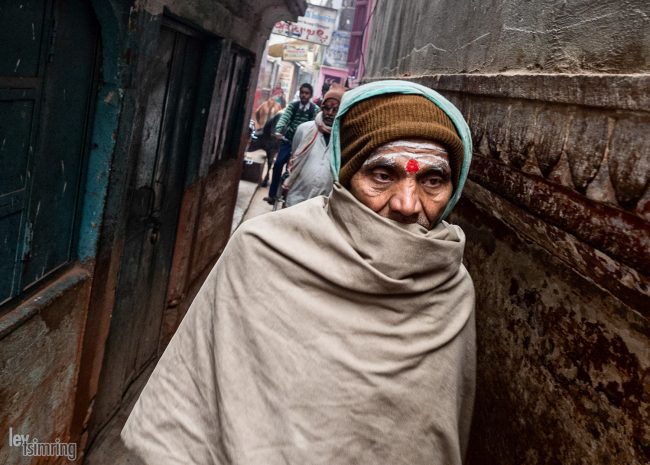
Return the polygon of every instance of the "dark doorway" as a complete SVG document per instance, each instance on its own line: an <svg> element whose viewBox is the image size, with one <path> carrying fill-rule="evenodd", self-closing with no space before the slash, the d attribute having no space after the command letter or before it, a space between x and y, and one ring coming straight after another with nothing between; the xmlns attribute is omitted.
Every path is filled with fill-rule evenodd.
<svg viewBox="0 0 650 465"><path fill-rule="evenodd" d="M158 354L160 332L179 213L184 185L200 69L205 44L202 36L180 24L164 18L155 55L147 69L148 94L144 111L144 123L139 144L134 144L136 164L130 188L124 249L109 333L90 432L92 438L120 406L122 398L128 387Z"/></svg>

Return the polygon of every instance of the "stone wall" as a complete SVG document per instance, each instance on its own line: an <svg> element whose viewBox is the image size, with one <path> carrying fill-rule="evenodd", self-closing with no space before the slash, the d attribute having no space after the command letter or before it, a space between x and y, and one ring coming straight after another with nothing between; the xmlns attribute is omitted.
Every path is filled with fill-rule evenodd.
<svg viewBox="0 0 650 465"><path fill-rule="evenodd" d="M378 1L373 20L373 34L370 40L370 54L366 60L366 76L444 73L501 73L506 71L579 73L586 72L611 73L636 73L650 71L650 50L649 29L650 8L645 0L543 0L534 2L510 0L411 0L407 1Z"/></svg>
<svg viewBox="0 0 650 465"><path fill-rule="evenodd" d="M366 80L393 77L413 79L448 96L466 116L474 139L474 160L465 192L451 220L462 226L468 236L465 259L476 286L479 359L477 397L469 455L471 464L641 464L650 461L650 362L648 309L650 300L650 140L646 135L650 122L650 77L647 73L650 55L647 37L649 8L644 2L484 2L380 2L375 13Z"/></svg>

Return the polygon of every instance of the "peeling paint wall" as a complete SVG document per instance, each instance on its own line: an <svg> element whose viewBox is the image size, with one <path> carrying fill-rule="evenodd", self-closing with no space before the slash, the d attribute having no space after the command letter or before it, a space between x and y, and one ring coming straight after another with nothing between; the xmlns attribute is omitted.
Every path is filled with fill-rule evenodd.
<svg viewBox="0 0 650 465"><path fill-rule="evenodd" d="M0 433L2 437L0 460L5 465L22 465L27 463L21 448L8 446L9 428L15 434L27 434L41 442L53 442L58 439L64 442L70 440L69 426L72 415L80 346L90 285L89 275L84 269L76 268L67 273L37 296L21 305L0 321L0 410ZM17 319L21 319L20 326L16 331Z"/></svg>
<svg viewBox="0 0 650 465"><path fill-rule="evenodd" d="M648 38L650 9L646 2L580 2L444 1L379 2L374 18L366 80L394 77L407 78L433 88L452 100L467 118L474 140L474 160L463 197L450 220L462 226L468 236L465 259L477 291L478 369L477 398L468 458L469 464L644 464L650 461L650 249L650 140L646 135L650 122L650 50Z"/></svg>
<svg viewBox="0 0 650 465"><path fill-rule="evenodd" d="M169 305L165 312L161 341L163 348L169 342L210 270L223 250L229 238L230 230L225 221L232 219L241 169L241 160L235 159L221 164L190 187L185 193L177 237L177 244L170 279L167 301Z"/></svg>

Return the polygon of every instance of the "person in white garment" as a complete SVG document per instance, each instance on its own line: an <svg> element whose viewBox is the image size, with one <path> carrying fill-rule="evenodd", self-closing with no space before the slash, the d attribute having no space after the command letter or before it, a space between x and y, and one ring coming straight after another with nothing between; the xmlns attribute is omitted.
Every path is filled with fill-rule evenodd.
<svg viewBox="0 0 650 465"><path fill-rule="evenodd" d="M331 170L331 153L328 149L332 124L338 111L341 99L345 89L341 86L332 86L324 96L321 103L321 112L317 114L315 120L304 123L298 126L292 142L292 154L288 167L290 175L282 187L288 191L286 201L286 207L292 206L319 195L329 195L333 185L333 178Z"/></svg>

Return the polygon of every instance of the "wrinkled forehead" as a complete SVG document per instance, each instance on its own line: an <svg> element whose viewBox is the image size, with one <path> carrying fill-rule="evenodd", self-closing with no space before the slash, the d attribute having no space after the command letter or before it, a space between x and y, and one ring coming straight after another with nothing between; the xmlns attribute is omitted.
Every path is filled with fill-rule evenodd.
<svg viewBox="0 0 650 465"><path fill-rule="evenodd" d="M337 99L333 98L329 98L325 100L322 103L321 107L325 107L326 106L331 108L334 107L339 107L340 103Z"/></svg>
<svg viewBox="0 0 650 465"><path fill-rule="evenodd" d="M375 150L366 160L363 165L369 165L381 160L394 163L400 160L414 159L427 164L432 164L449 166L448 153L446 149L441 145L431 141L421 140L398 140L384 144Z"/></svg>
<svg viewBox="0 0 650 465"><path fill-rule="evenodd" d="M393 153L397 152L427 154L448 154L447 150L441 145L432 141L408 139L403 139L394 141L382 145L372 153L382 152L385 153Z"/></svg>

